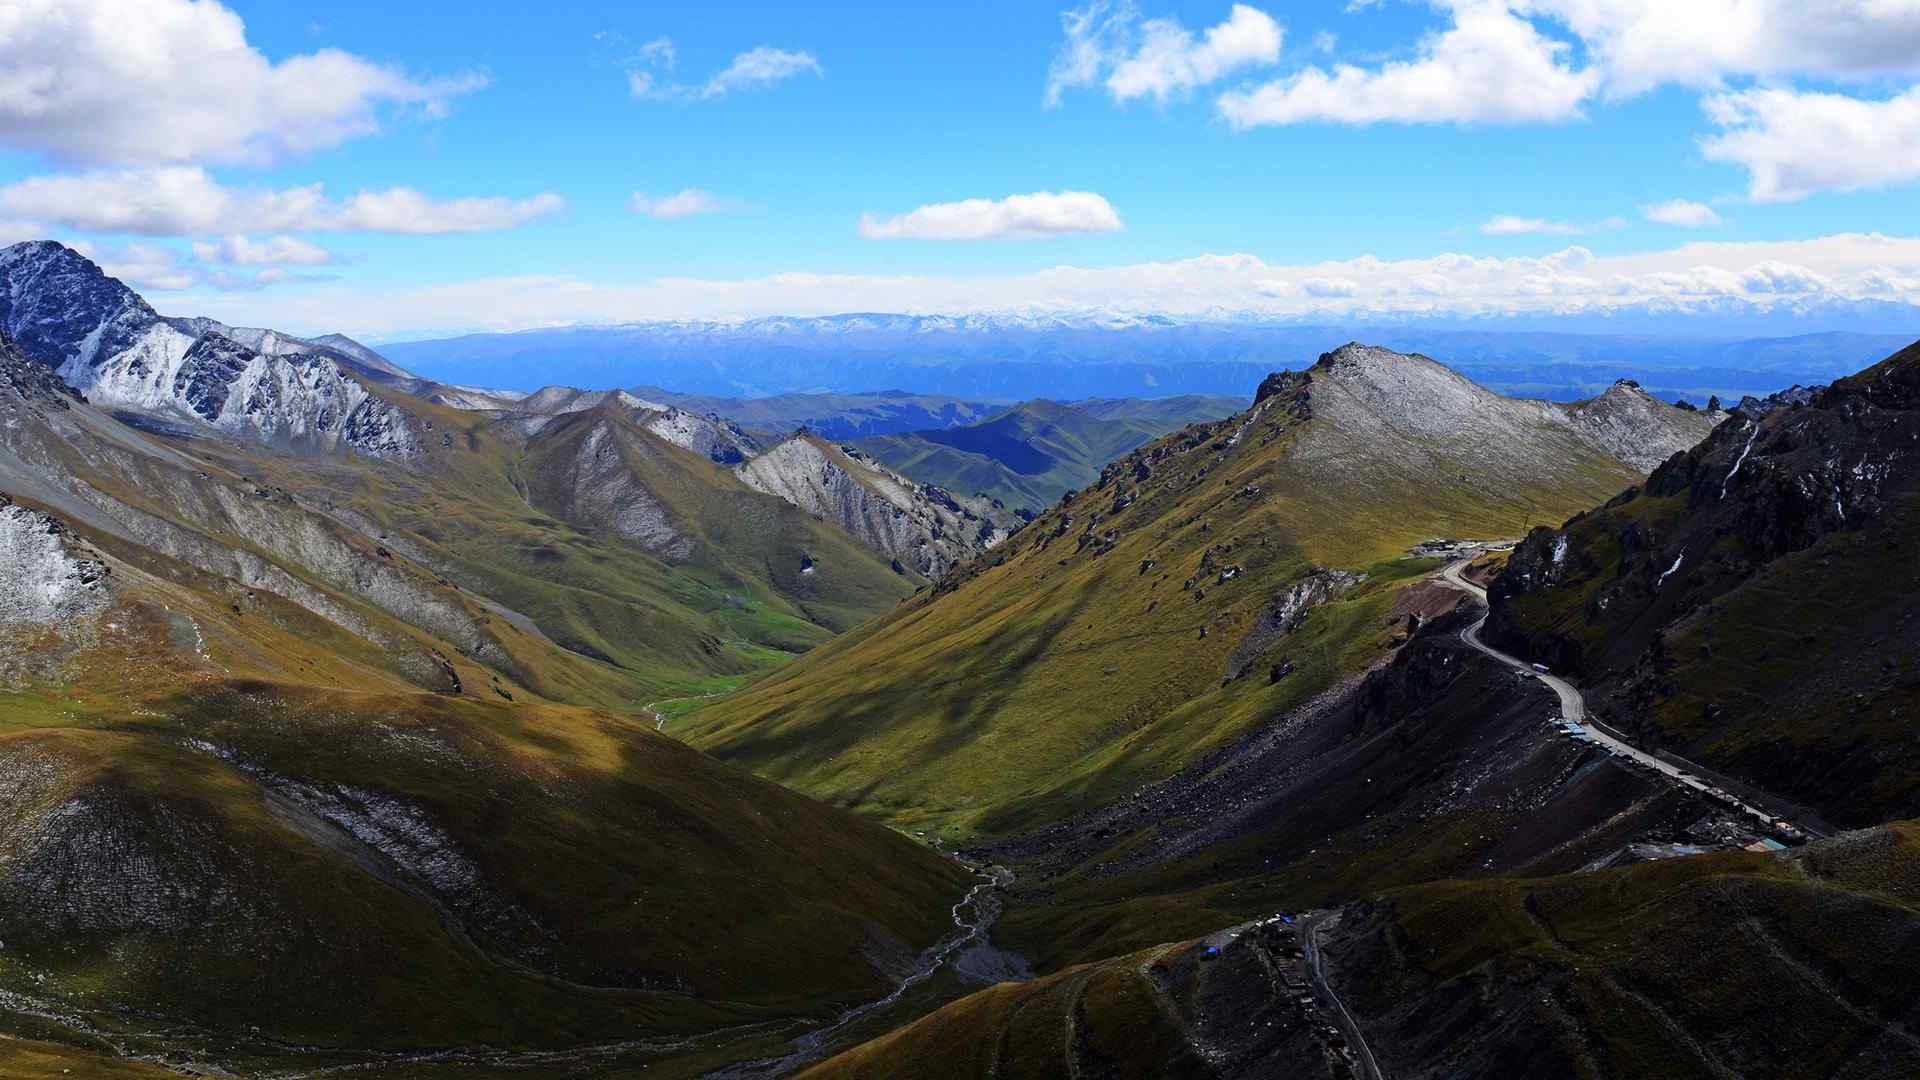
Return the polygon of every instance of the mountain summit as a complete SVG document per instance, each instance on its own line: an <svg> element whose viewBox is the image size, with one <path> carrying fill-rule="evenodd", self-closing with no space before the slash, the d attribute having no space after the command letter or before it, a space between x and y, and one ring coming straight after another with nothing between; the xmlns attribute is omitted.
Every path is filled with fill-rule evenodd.
<svg viewBox="0 0 1920 1080"><path fill-rule="evenodd" d="M427 432L405 409L371 391L355 374L364 369L385 377L406 374L390 364L373 365L363 357L266 331L242 331L208 320L163 318L141 297L74 250L49 240L0 248L0 325L31 359L57 371L66 382L101 407L127 409L189 425L248 435L273 445L309 451L348 448L374 457L411 459L429 451Z"/></svg>
<svg viewBox="0 0 1920 1080"><path fill-rule="evenodd" d="M1272 713L1329 688L1382 654L1382 626L1402 589L1427 571L1399 557L1431 536L1510 536L1598 501L1643 476L1641 463L1678 452L1711 430L1713 419L1617 389L1610 400L1567 406L1495 395L1430 359L1356 345L1326 355L1310 368L1269 377L1254 407L1217 422L1195 424L1129 452L993 550L952 572L937 587L745 690L694 714L688 736L717 753L828 798L884 804L893 820L999 833L1037 824L1074 805L1168 775ZM1325 640L1307 652L1288 644L1289 632L1315 606ZM1281 681L1230 678L1230 673L1268 670L1285 658L1297 670Z"/></svg>

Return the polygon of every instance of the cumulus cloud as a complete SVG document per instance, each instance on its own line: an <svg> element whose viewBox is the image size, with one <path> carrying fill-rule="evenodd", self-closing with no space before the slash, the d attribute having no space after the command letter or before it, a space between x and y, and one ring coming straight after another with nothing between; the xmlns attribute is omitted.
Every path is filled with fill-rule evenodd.
<svg viewBox="0 0 1920 1080"><path fill-rule="evenodd" d="M1920 304L1920 237L1841 234L1793 242L1696 242L1661 251L1602 257L1577 245L1543 256L1489 258L1453 253L1391 261L1369 256L1310 264L1276 264L1248 254L1209 254L1186 259L1099 267L1058 266L1031 273L994 277L843 275L792 272L747 279L663 278L639 285L608 286L567 276L498 278L388 290L336 285L277 291L246 299L211 294L192 298L194 309L237 324L327 329L368 336L646 320L883 311L959 314L986 311L1076 312L1097 308L1201 316L1221 309L1313 318L1374 312L1438 316L1591 312L1652 303L1671 309L1735 299L1764 304L1859 298Z"/></svg>
<svg viewBox="0 0 1920 1080"><path fill-rule="evenodd" d="M1015 195L999 200L975 199L926 205L910 212L884 219L870 213L862 215L858 225L859 235L871 239L965 240L1029 239L1080 233L1113 232L1123 228L1119 214L1104 197L1090 192L1066 191Z"/></svg>
<svg viewBox="0 0 1920 1080"><path fill-rule="evenodd" d="M1831 92L1801 92L1771 87L1710 96L1704 103L1709 118L1723 130L1701 143L1706 158L1739 165L1749 172L1748 196L1758 202L1792 202L1822 191L1850 191L1890 186L1920 180L1920 86L1886 100L1869 100Z"/></svg>
<svg viewBox="0 0 1920 1080"><path fill-rule="evenodd" d="M241 18L215 0L13 0L0 8L0 142L74 163L117 165L207 161L261 163L284 155L322 149L380 129L383 111L399 108L440 116L455 98L487 85L478 73L425 79L330 48L273 62L248 43Z"/></svg>
<svg viewBox="0 0 1920 1080"><path fill-rule="evenodd" d="M308 241L284 234L271 236L262 241L255 241L245 235L233 234L215 241L195 242L191 248L201 261L241 266L327 265L339 261L332 252Z"/></svg>
<svg viewBox="0 0 1920 1080"><path fill-rule="evenodd" d="M138 290L161 291L180 290L211 283L174 248L156 244L132 243L103 246L77 241L72 247L95 262L108 274L120 279Z"/></svg>
<svg viewBox="0 0 1920 1080"><path fill-rule="evenodd" d="M1505 0L1449 0L1451 26L1422 40L1413 59L1392 61L1371 68L1339 63L1329 71L1313 65L1255 88L1226 92L1217 100L1218 113L1236 128L1315 122L1366 124L1381 122L1418 123L1506 123L1562 121L1576 117L1601 80L1595 69L1573 67L1570 44L1543 35L1532 22L1516 14Z"/></svg>
<svg viewBox="0 0 1920 1080"><path fill-rule="evenodd" d="M1740 284L1744 291L1754 294L1771 294L1794 295L1830 292L1830 283L1821 275L1806 267L1776 260L1769 260L1750 267L1741 275Z"/></svg>
<svg viewBox="0 0 1920 1080"><path fill-rule="evenodd" d="M673 195L656 198L640 192L632 193L628 207L634 213L662 220L674 220L722 211L726 204L712 193L697 188L686 188Z"/></svg>
<svg viewBox="0 0 1920 1080"><path fill-rule="evenodd" d="M545 192L528 198L483 197L437 200L406 187L362 191L344 200L329 199L320 184L275 190L227 187L199 167L172 167L33 177L0 187L0 214L90 231L176 236L299 231L370 231L421 235L510 229L565 209L563 199Z"/></svg>
<svg viewBox="0 0 1920 1080"><path fill-rule="evenodd" d="M1350 298L1359 295L1361 286L1351 279L1336 277L1314 277L1298 283L1301 291L1308 296L1318 298Z"/></svg>
<svg viewBox="0 0 1920 1080"><path fill-rule="evenodd" d="M1516 10L1562 24L1580 38L1596 69L1603 72L1607 96L1626 97L1670 83L1715 89L1728 76L1805 76L1845 79L1920 73L1920 4L1905 0L1626 0L1512 0Z"/></svg>
<svg viewBox="0 0 1920 1080"><path fill-rule="evenodd" d="M1700 202L1678 198L1642 207L1642 213L1648 221L1684 228L1701 228L1721 225L1726 223L1725 219L1710 206Z"/></svg>
<svg viewBox="0 0 1920 1080"><path fill-rule="evenodd" d="M1620 228L1627 224L1623 218L1612 217L1589 223L1581 223L1507 215L1495 215L1478 228L1482 234L1496 236L1537 234L1571 236Z"/></svg>
<svg viewBox="0 0 1920 1080"><path fill-rule="evenodd" d="M1233 4L1226 20L1197 35L1172 18L1143 19L1132 1L1099 0L1061 16L1065 37L1050 69L1045 101L1056 105L1065 89L1101 82L1117 103L1145 96L1165 103L1247 68L1277 63L1284 36L1283 28L1267 13L1245 4Z"/></svg>

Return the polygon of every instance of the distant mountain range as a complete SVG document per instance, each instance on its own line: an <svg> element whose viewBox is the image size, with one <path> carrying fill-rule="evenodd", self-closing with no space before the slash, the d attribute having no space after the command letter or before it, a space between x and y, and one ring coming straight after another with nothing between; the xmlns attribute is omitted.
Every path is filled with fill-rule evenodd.
<svg viewBox="0 0 1920 1080"><path fill-rule="evenodd" d="M1242 393L1270 371L1299 365L1350 340L1367 340L1401 351L1444 357L1456 370L1499 392L1572 400L1598 393L1618 377L1634 378L1656 396L1694 400L1768 393L1790 385L1828 382L1906 344L1920 332L1920 314L1897 305L1871 305L1850 322L1844 312L1755 314L1758 321L1743 329L1737 313L1691 322L1655 313L1578 321L1580 332L1545 328L1552 323L1357 320L1311 325L1236 315L1189 319L1101 314L1074 317L853 315L718 322L680 322L549 329L388 344L381 351L399 364L442 381L528 390L551 381L598 388L656 383L685 393L737 398L804 392L867 393L886 387L908 394L999 401ZM1780 336L1756 336L1755 328L1779 331Z"/></svg>
<svg viewBox="0 0 1920 1080"><path fill-rule="evenodd" d="M957 492L985 494L1016 510L1038 514L1067 491L1092 483L1106 464L1153 439L1193 422L1218 420L1244 408L1245 399L1187 396L1153 400L1100 400L1070 404L1040 400L1025 402L977 424L870 437L856 442L860 449L907 476Z"/></svg>
<svg viewBox="0 0 1920 1080"><path fill-rule="evenodd" d="M1104 376L1093 394L996 406L987 395L883 393L702 397L600 386L490 389L429 379L354 341L165 316L68 247L0 248L0 1034L0 1075L780 1076L834 1077L1914 1076L1920 845L1920 806L1915 674L1920 352L1909 350L1855 376L1718 410L1677 406L1624 379L1571 404L1499 395L1430 358L1352 344L1233 388L1246 397L1115 397L1123 365L1030 354L1030 369ZM1196 341L1172 321L1114 319L1013 332L1022 342ZM1755 365L1787 383L1799 345L1754 344ZM829 371L840 352L792 353Z"/></svg>
<svg viewBox="0 0 1920 1080"><path fill-rule="evenodd" d="M1004 403L894 391L871 393L787 393L762 397L730 397L677 392L648 384L631 387L632 394L698 413L723 416L747 428L769 434L783 434L801 427L828 439L845 439L975 423L1003 410Z"/></svg>

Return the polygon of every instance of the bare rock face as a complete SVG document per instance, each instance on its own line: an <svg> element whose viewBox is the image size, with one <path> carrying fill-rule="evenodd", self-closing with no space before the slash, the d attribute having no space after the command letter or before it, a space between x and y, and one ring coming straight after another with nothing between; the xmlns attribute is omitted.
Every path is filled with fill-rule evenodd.
<svg viewBox="0 0 1920 1080"><path fill-rule="evenodd" d="M1725 414L1688 411L1655 399L1629 382L1620 382L1596 398L1570 404L1506 397L1484 388L1430 358L1351 343L1323 356L1304 376L1281 373L1262 385L1264 396L1286 400L1288 392L1309 400L1314 414L1326 420L1300 448L1301 455L1329 460L1359 444L1378 455L1405 457L1409 462L1426 460L1436 448L1446 447L1465 469L1492 479L1537 475L1545 468L1571 470L1594 464L1622 464L1641 474L1706 437Z"/></svg>
<svg viewBox="0 0 1920 1080"><path fill-rule="evenodd" d="M92 621L111 603L110 575L104 563L81 552L58 519L14 504L8 496L0 493L0 627L31 625L65 628Z"/></svg>
<svg viewBox="0 0 1920 1080"><path fill-rule="evenodd" d="M979 498L962 499L931 485L921 485L887 469L850 447L836 447L802 431L734 469L742 481L756 490L782 498L817 518L840 526L871 547L933 579L944 577L953 567L1007 538L1018 519Z"/></svg>
<svg viewBox="0 0 1920 1080"><path fill-rule="evenodd" d="M761 449L744 428L714 415L703 415L635 396L624 390L582 390L570 387L550 386L510 402L480 394L453 394L447 401L455 407L491 410L508 414L509 421L530 435L548 427L550 419L603 407L615 410L643 429L672 444L692 451L721 464L737 464Z"/></svg>
<svg viewBox="0 0 1920 1080"><path fill-rule="evenodd" d="M558 512L570 520L598 523L616 535L670 561L684 559L692 555L696 542L676 529L672 516L661 502L635 475L622 458L621 433L605 423L594 426L579 442L564 473L557 474L547 488L559 496Z"/></svg>
<svg viewBox="0 0 1920 1080"><path fill-rule="evenodd" d="M415 417L366 389L353 372L375 370L341 350L266 331L238 330L207 319L164 319L134 292L73 250L52 242L32 242L0 249L0 329L14 337L27 357L49 369L96 404L184 422L303 451L346 449L382 459L410 459L425 453L426 437Z"/></svg>
<svg viewBox="0 0 1920 1080"><path fill-rule="evenodd" d="M1316 567L1309 570L1291 585L1274 595L1262 609L1229 658L1224 679L1229 682L1241 677L1279 641L1299 628L1313 609L1341 596L1366 579L1365 574Z"/></svg>

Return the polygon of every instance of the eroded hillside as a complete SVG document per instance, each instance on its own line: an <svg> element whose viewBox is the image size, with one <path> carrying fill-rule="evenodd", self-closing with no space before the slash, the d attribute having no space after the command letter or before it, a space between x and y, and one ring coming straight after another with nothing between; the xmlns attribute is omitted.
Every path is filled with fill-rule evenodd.
<svg viewBox="0 0 1920 1080"><path fill-rule="evenodd" d="M1843 824L1862 825L1920 812L1920 764L1905 733L1917 703L1914 658L1920 627L1911 614L1920 585L1909 553L1920 511L1910 447L1920 430L1920 348L1911 348L1809 397L1748 403L1707 440L1604 505L1557 528L1536 529L1494 589L1495 614L1490 627L1501 639L1588 679L1605 719L1637 737L1808 805Z"/></svg>

